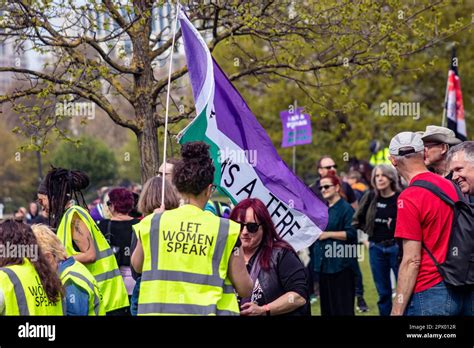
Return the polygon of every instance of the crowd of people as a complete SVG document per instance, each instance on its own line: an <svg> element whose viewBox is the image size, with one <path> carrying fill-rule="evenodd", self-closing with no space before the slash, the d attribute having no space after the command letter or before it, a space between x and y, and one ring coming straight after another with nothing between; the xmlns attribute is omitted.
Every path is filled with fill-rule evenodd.
<svg viewBox="0 0 474 348"><path fill-rule="evenodd" d="M220 315L267 316L283 315L302 316L311 315L311 304L319 300L322 316L354 316L356 307L361 313L370 310L364 298L363 277L359 264L359 254L368 250L371 272L378 295L379 315L474 315L472 248L474 217L469 204L474 196L474 142L460 142L448 128L428 126L425 132L401 132L391 139L386 156L378 156L374 164L361 163L338 175L336 160L325 155L316 163L319 177L310 188L328 207L328 224L315 243L308 248L309 260L305 260L305 250L297 252L278 233L265 204L257 198L246 198L234 206L213 200L215 168L209 153L209 146L202 142L191 142L183 145L180 160L171 160L160 167L160 174L144 183L142 190L132 190L122 187L101 189L94 206L87 206L82 193L89 185L89 178L82 171L52 168L38 188L38 200L15 213L14 218L0 222L0 243L5 251L15 247L17 252L0 254L0 315ZM464 232L465 244L456 255L450 249ZM451 267L453 257L462 264L459 273ZM463 223L455 223L462 213ZM163 180L165 184L164 198L162 191Z"/></svg>

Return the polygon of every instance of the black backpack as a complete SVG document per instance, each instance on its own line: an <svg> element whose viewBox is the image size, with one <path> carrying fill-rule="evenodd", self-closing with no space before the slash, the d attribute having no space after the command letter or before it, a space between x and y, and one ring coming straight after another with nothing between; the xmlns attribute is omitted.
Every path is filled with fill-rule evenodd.
<svg viewBox="0 0 474 348"><path fill-rule="evenodd" d="M430 182L422 180L417 180L410 185L424 188L430 191L451 207L453 208L454 212L452 228L448 243L448 249L445 261L441 264L437 262L433 255L422 242L422 248L426 251L437 267L446 284L457 287L457 286L474 285L474 210L466 201L457 185L453 184L460 199L456 203L438 187Z"/></svg>

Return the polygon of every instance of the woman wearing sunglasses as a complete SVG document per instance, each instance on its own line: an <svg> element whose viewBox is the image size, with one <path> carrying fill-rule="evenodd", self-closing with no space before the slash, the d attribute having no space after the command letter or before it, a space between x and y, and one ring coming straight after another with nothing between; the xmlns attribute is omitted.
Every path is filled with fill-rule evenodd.
<svg viewBox="0 0 474 348"><path fill-rule="evenodd" d="M290 245L279 237L266 207L263 202L258 199L253 198L243 200L233 209L230 218L240 224L240 238L246 264L254 285L251 296L241 299L241 315L247 316L274 315L310 315L310 310L308 299L307 278L304 266Z"/></svg>
<svg viewBox="0 0 474 348"><path fill-rule="evenodd" d="M351 267L351 262L354 262L357 238L357 232L352 226L352 218L354 211L350 204L341 198L341 180L331 171L322 178L319 187L324 198L329 203L328 218L328 225L314 245L314 271L320 273L320 300L322 316L354 315L355 279L355 275Z"/></svg>

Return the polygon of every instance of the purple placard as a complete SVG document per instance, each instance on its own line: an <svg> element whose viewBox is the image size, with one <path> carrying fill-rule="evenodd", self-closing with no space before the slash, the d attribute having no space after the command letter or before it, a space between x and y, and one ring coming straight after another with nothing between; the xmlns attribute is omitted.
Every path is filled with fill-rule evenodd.
<svg viewBox="0 0 474 348"><path fill-rule="evenodd" d="M296 108L296 112L291 112L287 110L280 112L280 115L283 127L282 147L288 147L312 143L312 131L310 115L303 113L303 107Z"/></svg>

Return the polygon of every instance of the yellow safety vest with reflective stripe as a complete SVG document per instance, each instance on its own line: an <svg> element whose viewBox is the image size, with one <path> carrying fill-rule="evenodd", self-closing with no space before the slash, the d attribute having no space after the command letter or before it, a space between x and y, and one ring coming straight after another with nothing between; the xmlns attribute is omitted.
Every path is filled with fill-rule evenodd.
<svg viewBox="0 0 474 348"><path fill-rule="evenodd" d="M54 303L50 302L44 289L37 271L28 259L24 257L22 265L13 265L0 268L0 288L3 292L5 297L5 315L36 316L40 315L49 316L62 316L66 311L61 299Z"/></svg>
<svg viewBox="0 0 474 348"><path fill-rule="evenodd" d="M372 155L369 162L372 166L375 166L381 164L391 164L390 160L389 159L390 154L389 151L389 147L388 149L387 147L380 150L375 154Z"/></svg>
<svg viewBox="0 0 474 348"><path fill-rule="evenodd" d="M63 269L60 275L61 281L65 287L71 283L78 287L89 295L89 301L88 315L91 316L105 315L105 309L102 303L102 297L100 293L99 286L95 278L83 264L75 260L72 264Z"/></svg>
<svg viewBox="0 0 474 348"><path fill-rule="evenodd" d="M185 205L176 209L159 214L153 214L146 217L138 224L134 225L144 250L144 259L138 306L138 315L239 315L239 310L236 295L227 275L228 269L228 263L240 232L239 226L234 222L221 218L192 205Z"/></svg>
<svg viewBox="0 0 474 348"><path fill-rule="evenodd" d="M64 213L57 231L57 236L62 242L66 250L68 256L73 256L81 253L74 249L73 244L71 225L73 216L76 213L85 224L90 232L94 245L96 253L96 260L95 262L84 265L96 279L102 296L103 304L105 311L108 312L125 307L129 306L128 294L122 277L117 264L115 256L107 241L88 212L83 208L79 206L72 206Z"/></svg>

